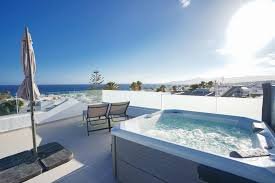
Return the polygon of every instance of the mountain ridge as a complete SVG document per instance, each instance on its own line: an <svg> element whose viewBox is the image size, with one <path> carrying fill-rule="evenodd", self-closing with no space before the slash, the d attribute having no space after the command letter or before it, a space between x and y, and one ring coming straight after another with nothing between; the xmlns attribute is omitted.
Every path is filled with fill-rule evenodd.
<svg viewBox="0 0 275 183"><path fill-rule="evenodd" d="M212 81L216 81L220 83L233 83L231 84L238 83L250 82L267 81L275 81L275 75L264 75L260 76L250 76L232 77L221 77L209 78L197 77L192 79L180 81L173 81L165 83L165 84L170 85L186 85L197 84L201 82L202 81L207 81L205 82Z"/></svg>

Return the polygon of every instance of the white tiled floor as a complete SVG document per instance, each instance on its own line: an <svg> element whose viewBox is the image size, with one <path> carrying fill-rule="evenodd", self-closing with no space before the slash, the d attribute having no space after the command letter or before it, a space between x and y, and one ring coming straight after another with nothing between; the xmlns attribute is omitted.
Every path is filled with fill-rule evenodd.
<svg viewBox="0 0 275 183"><path fill-rule="evenodd" d="M28 181L29 182L37 182L41 183L46 182L76 182L80 183L84 182L99 183L110 183L115 182L112 173L111 144L111 136L108 130L104 130L90 133L90 136L87 136L85 123L82 121L81 117L77 117L66 120L58 121L40 126L37 129L37 137L39 145L54 141L59 143L74 153L74 159L63 165L42 174ZM0 153L0 158L22 151L32 149L31 130L28 128L23 129L11 132L0 134L0 142L1 146Z"/></svg>

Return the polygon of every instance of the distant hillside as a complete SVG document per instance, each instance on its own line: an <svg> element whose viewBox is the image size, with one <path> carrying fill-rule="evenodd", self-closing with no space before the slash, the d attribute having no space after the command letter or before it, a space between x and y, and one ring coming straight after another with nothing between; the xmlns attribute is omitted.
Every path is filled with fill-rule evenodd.
<svg viewBox="0 0 275 183"><path fill-rule="evenodd" d="M174 81L166 83L164 84L171 85L188 85L200 83L202 81L214 81L216 80L218 82L234 84L235 82L236 84L239 83L256 82L261 81L275 81L275 75L268 75L264 76L246 76L240 77L222 78L223 77L215 78L200 78L200 77L188 80L182 81Z"/></svg>

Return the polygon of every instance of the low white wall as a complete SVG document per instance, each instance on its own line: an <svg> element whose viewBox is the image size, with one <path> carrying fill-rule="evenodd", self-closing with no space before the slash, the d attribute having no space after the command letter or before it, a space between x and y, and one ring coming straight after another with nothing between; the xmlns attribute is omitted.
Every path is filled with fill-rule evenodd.
<svg viewBox="0 0 275 183"><path fill-rule="evenodd" d="M158 92L128 91L116 91L104 90L102 93L102 98L103 102L114 102L131 101L130 105L133 106L150 108L161 109L178 109L194 111L214 113L231 115L240 116L261 120L262 98L242 98L220 97L192 96L184 95L173 95L165 93Z"/></svg>
<svg viewBox="0 0 275 183"><path fill-rule="evenodd" d="M135 91L131 91L107 90L103 90L102 95L102 101L105 102L116 102L131 101L131 106L143 107L150 108L154 108L158 109L161 108L161 100L162 94L158 92L149 92Z"/></svg>
<svg viewBox="0 0 275 183"><path fill-rule="evenodd" d="M224 97L218 97L217 104L217 113L222 114L234 115L238 116L242 116L258 120L261 120L262 114L262 98L242 98Z"/></svg>
<svg viewBox="0 0 275 183"><path fill-rule="evenodd" d="M69 100L47 112L35 112L35 122L38 124L42 124L51 122L59 120L77 116L82 115L82 111L87 108L87 105L77 101L77 100L73 99L69 99ZM0 132L6 132L12 130L20 129L21 128L30 127L31 125L30 113L26 113L22 114L17 114L2 116L0 118Z"/></svg>
<svg viewBox="0 0 275 183"><path fill-rule="evenodd" d="M194 96L181 95L165 95L162 97L163 109L180 109L192 111L204 112L215 113L216 111L216 101L217 101L215 97Z"/></svg>
<svg viewBox="0 0 275 183"><path fill-rule="evenodd" d="M24 113L26 114L17 114L2 116L0 118L0 132L4 132L8 131L22 128L31 126L30 115L29 113ZM36 112L35 115L36 118L39 115L41 115L41 112Z"/></svg>

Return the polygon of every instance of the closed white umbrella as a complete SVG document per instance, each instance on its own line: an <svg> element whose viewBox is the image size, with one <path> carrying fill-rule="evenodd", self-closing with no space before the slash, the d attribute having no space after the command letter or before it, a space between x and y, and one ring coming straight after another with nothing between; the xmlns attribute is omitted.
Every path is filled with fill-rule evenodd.
<svg viewBox="0 0 275 183"><path fill-rule="evenodd" d="M23 69L25 77L24 81L22 83L17 92L18 96L19 97L30 101L31 120L32 126L33 147L33 151L34 155L37 155L36 134L36 125L34 119L34 102L40 95L40 93L37 86L34 81L34 77L36 69L36 65L35 58L34 49L33 49L31 36L29 32L27 27L26 26L24 35L22 41L22 53L21 57L22 61Z"/></svg>

